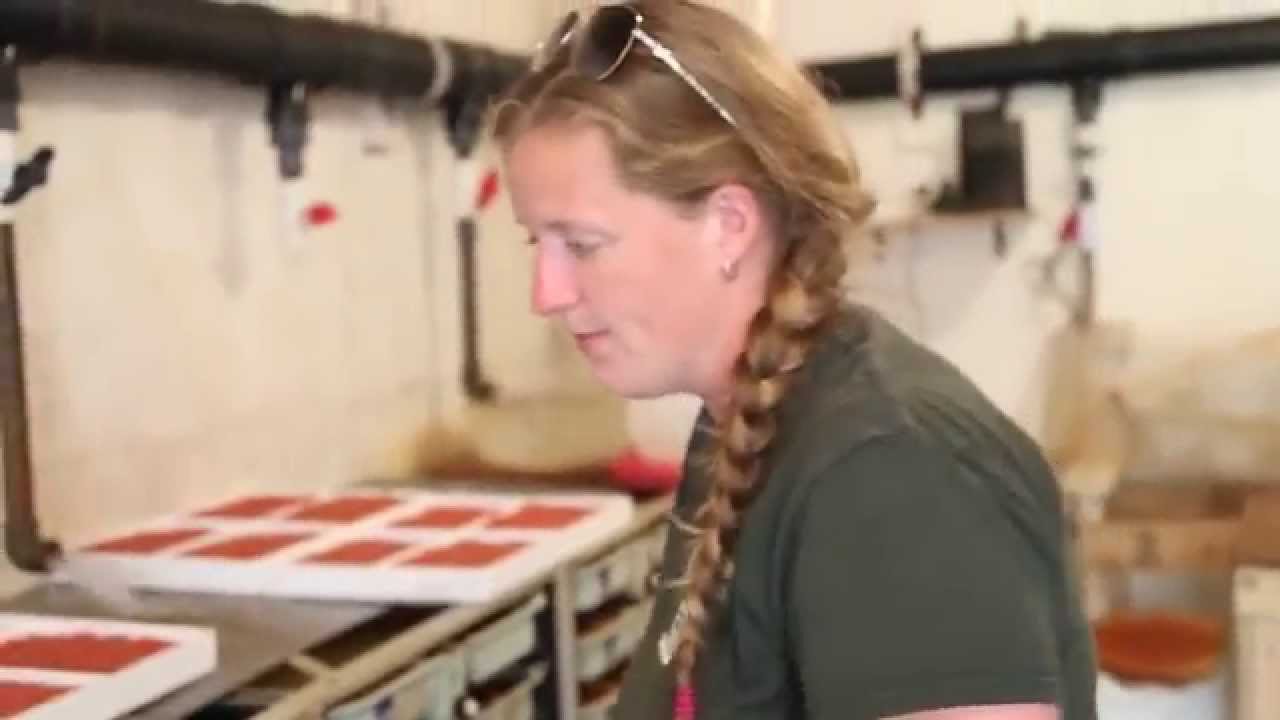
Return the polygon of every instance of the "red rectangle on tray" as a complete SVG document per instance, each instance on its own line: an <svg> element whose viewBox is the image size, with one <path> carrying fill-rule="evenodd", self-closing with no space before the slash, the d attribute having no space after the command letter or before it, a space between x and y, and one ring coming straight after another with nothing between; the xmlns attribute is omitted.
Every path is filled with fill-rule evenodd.
<svg viewBox="0 0 1280 720"><path fill-rule="evenodd" d="M306 498L294 496L264 495L241 498L198 513L200 517L255 518L262 517L287 507L300 505Z"/></svg>
<svg viewBox="0 0 1280 720"><path fill-rule="evenodd" d="M515 529L560 529L571 525L590 513L588 509L576 506L529 503L515 511L498 518L488 525L492 528Z"/></svg>
<svg viewBox="0 0 1280 720"><path fill-rule="evenodd" d="M10 718L18 715L58 697L74 689L70 687L5 681L0 681L0 718Z"/></svg>
<svg viewBox="0 0 1280 720"><path fill-rule="evenodd" d="M493 509L475 506L437 506L425 510L413 516L395 523L396 527L427 529L451 529L461 527L485 516L493 514Z"/></svg>
<svg viewBox="0 0 1280 720"><path fill-rule="evenodd" d="M97 552L149 554L172 547L207 533L206 529L192 528L143 532L107 541L91 546L89 550Z"/></svg>
<svg viewBox="0 0 1280 720"><path fill-rule="evenodd" d="M117 672L145 658L169 647L169 642L153 638L99 635L84 633L57 634L35 634L12 638L0 643L0 666L88 673L110 673Z"/></svg>
<svg viewBox="0 0 1280 720"><path fill-rule="evenodd" d="M405 565L429 565L451 567L483 567L494 563L525 547L525 543L516 542L496 543L473 541L463 541L449 545L431 549L408 560Z"/></svg>
<svg viewBox="0 0 1280 720"><path fill-rule="evenodd" d="M302 533L261 533L236 536L190 550L186 555L198 557L229 559L254 559L264 557L296 543L311 538L312 534Z"/></svg>
<svg viewBox="0 0 1280 720"><path fill-rule="evenodd" d="M347 523L356 521L399 504L399 500L388 497L349 497L315 502L290 515L289 519L295 520L334 523Z"/></svg>
<svg viewBox="0 0 1280 720"><path fill-rule="evenodd" d="M376 563L408 547L409 544L376 540L358 540L347 542L318 554L307 557L304 561L311 563L360 565L368 565Z"/></svg>

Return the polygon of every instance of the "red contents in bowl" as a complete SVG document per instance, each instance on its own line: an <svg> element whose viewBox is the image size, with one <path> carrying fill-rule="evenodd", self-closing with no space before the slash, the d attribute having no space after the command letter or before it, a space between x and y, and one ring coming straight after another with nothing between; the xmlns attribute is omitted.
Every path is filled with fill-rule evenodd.
<svg viewBox="0 0 1280 720"><path fill-rule="evenodd" d="M363 540L348 542L320 553L307 557L304 562L338 564L363 565L376 563L408 547L408 544L375 540Z"/></svg>
<svg viewBox="0 0 1280 720"><path fill-rule="evenodd" d="M477 519L492 513L491 509L480 507L448 506L440 506L426 509L418 514L395 523L396 527L431 529L449 529L461 527Z"/></svg>
<svg viewBox="0 0 1280 720"><path fill-rule="evenodd" d="M1216 618L1171 611L1115 611L1095 623L1094 632L1101 669L1125 681L1185 684L1211 675L1221 661L1226 641L1226 630L1222 621Z"/></svg>
<svg viewBox="0 0 1280 720"><path fill-rule="evenodd" d="M73 688L68 687L0 681L0 718L11 718L71 691Z"/></svg>
<svg viewBox="0 0 1280 720"><path fill-rule="evenodd" d="M0 642L0 666L91 673L110 673L119 671L138 661L170 646L168 642L154 638L96 635L85 633L69 633L64 635L29 635Z"/></svg>
<svg viewBox="0 0 1280 720"><path fill-rule="evenodd" d="M258 518L289 506L300 504L304 498L290 496L254 496L236 500L198 513L199 516L208 517L247 518Z"/></svg>
<svg viewBox="0 0 1280 720"><path fill-rule="evenodd" d="M349 523L389 508L399 503L398 499L386 497L349 497L311 503L289 517L294 520L333 523Z"/></svg>
<svg viewBox="0 0 1280 720"><path fill-rule="evenodd" d="M236 536L191 550L186 554L191 556L227 559L256 559L270 554L301 541L310 538L311 534L299 533L262 533Z"/></svg>
<svg viewBox="0 0 1280 720"><path fill-rule="evenodd" d="M515 529L557 529L567 527L590 513L588 509L575 506L562 506L534 503L530 503L513 512L497 519L490 524L492 528Z"/></svg>
<svg viewBox="0 0 1280 720"><path fill-rule="evenodd" d="M524 547L525 543L514 542L502 543L491 543L475 541L463 541L450 545L431 549L406 561L407 565L430 565L454 567L484 567L502 559Z"/></svg>
<svg viewBox="0 0 1280 720"><path fill-rule="evenodd" d="M193 528L143 532L103 542L89 547L89 551L119 553L150 554L179 544L207 533L204 529Z"/></svg>

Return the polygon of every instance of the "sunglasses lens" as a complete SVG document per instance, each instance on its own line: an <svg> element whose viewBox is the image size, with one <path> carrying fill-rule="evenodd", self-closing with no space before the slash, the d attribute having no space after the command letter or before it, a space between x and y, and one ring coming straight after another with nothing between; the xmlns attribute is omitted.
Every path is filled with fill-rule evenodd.
<svg viewBox="0 0 1280 720"><path fill-rule="evenodd" d="M639 19L633 10L624 6L603 6L594 13L587 28L576 59L579 71L589 76L602 79L612 73L621 62L633 41L633 32Z"/></svg>
<svg viewBox="0 0 1280 720"><path fill-rule="evenodd" d="M579 21L581 15L576 11L571 11L557 24L553 30L538 48L535 54L533 65L534 69L541 69L549 65L562 50Z"/></svg>

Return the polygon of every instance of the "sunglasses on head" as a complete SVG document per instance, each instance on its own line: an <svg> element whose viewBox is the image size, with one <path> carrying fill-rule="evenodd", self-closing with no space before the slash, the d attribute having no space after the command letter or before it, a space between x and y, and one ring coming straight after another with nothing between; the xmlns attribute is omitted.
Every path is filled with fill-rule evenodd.
<svg viewBox="0 0 1280 720"><path fill-rule="evenodd" d="M644 44L654 56L675 73L729 124L737 128L737 122L724 106L679 62L672 51L643 29L644 16L630 5L607 5L595 9L583 28L582 15L577 11L571 11L556 25L551 35L540 46L534 57L533 68L535 72L544 69L567 48L570 53L569 62L575 72L598 81L606 79L623 63L637 40Z"/></svg>

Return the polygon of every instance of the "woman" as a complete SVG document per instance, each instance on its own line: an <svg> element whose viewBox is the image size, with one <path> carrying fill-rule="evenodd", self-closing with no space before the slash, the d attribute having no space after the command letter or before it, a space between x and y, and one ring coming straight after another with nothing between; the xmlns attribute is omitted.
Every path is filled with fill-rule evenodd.
<svg viewBox="0 0 1280 720"><path fill-rule="evenodd" d="M822 95L794 65L731 15L698 4L668 1L606 6L585 17L570 15L543 46L533 69L497 107L494 119L517 219L530 231L535 254L534 309L565 323L597 377L627 398L693 392L705 402L678 495L661 590L647 634L631 663L614 715L621 720L752 718L987 720L1094 719L1092 641L1076 597L1056 483L1033 443L946 362L906 337L874 312L843 301L844 241L871 210L840 132Z"/></svg>

